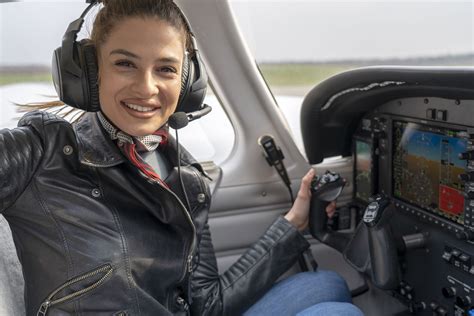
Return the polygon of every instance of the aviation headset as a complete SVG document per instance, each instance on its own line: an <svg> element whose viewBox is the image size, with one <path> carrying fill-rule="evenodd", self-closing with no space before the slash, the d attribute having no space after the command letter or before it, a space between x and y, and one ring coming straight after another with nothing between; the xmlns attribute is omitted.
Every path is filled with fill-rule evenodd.
<svg viewBox="0 0 474 316"><path fill-rule="evenodd" d="M92 112L100 110L98 82L98 67L95 47L88 40L76 41L77 35L81 28L88 11L99 2L95 0L85 0L90 4L84 11L79 18L70 23L64 35L61 46L53 52L52 71L53 83L61 101L66 104L82 110ZM183 62L181 89L176 112L193 112L202 109L207 86L208 77L203 63L197 49L195 38L190 25L182 10L176 5L191 36L193 51L186 55Z"/></svg>

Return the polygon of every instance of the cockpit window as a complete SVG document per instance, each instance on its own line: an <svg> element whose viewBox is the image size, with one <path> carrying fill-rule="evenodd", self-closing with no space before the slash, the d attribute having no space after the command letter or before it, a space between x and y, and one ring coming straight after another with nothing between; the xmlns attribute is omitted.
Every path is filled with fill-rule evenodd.
<svg viewBox="0 0 474 316"><path fill-rule="evenodd" d="M286 117L298 146L302 149L302 142L300 134L299 114L303 96L314 86L325 79L342 71L365 66L387 65L434 66L474 66L474 5L472 1L435 0L364 0L341 1L317 0L229 0L243 36L278 104Z"/></svg>

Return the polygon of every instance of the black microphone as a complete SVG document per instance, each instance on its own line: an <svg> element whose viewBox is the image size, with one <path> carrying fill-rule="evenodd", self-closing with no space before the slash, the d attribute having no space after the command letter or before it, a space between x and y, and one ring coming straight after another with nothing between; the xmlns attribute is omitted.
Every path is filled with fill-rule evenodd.
<svg viewBox="0 0 474 316"><path fill-rule="evenodd" d="M180 129L186 126L187 126L189 121L186 113L184 112L176 112L169 117L168 122L170 127L176 130Z"/></svg>

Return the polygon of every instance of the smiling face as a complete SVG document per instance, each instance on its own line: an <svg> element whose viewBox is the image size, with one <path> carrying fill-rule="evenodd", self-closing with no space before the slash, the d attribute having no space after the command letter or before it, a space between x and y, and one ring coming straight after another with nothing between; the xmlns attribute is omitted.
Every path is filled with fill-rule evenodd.
<svg viewBox="0 0 474 316"><path fill-rule="evenodd" d="M99 78L99 91L101 108L103 112L116 127L133 136L142 136L151 134L157 130L166 123L169 117L176 109L181 87L181 73L185 47L183 33L168 23L156 18L146 18L133 17L127 18L116 25L112 30L106 41L98 48Z"/></svg>

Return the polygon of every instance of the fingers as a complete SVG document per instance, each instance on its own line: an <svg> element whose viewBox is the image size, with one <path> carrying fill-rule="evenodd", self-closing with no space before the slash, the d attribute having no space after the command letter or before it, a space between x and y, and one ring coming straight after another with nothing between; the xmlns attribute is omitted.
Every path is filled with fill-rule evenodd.
<svg viewBox="0 0 474 316"><path fill-rule="evenodd" d="M306 189L309 189L311 184L311 182L314 177L315 173L313 169L310 169L307 173L302 179L302 185L300 185Z"/></svg>
<svg viewBox="0 0 474 316"><path fill-rule="evenodd" d="M328 217L331 218L333 217L336 211L336 203L337 202L333 201L329 203L325 210L326 212Z"/></svg>

